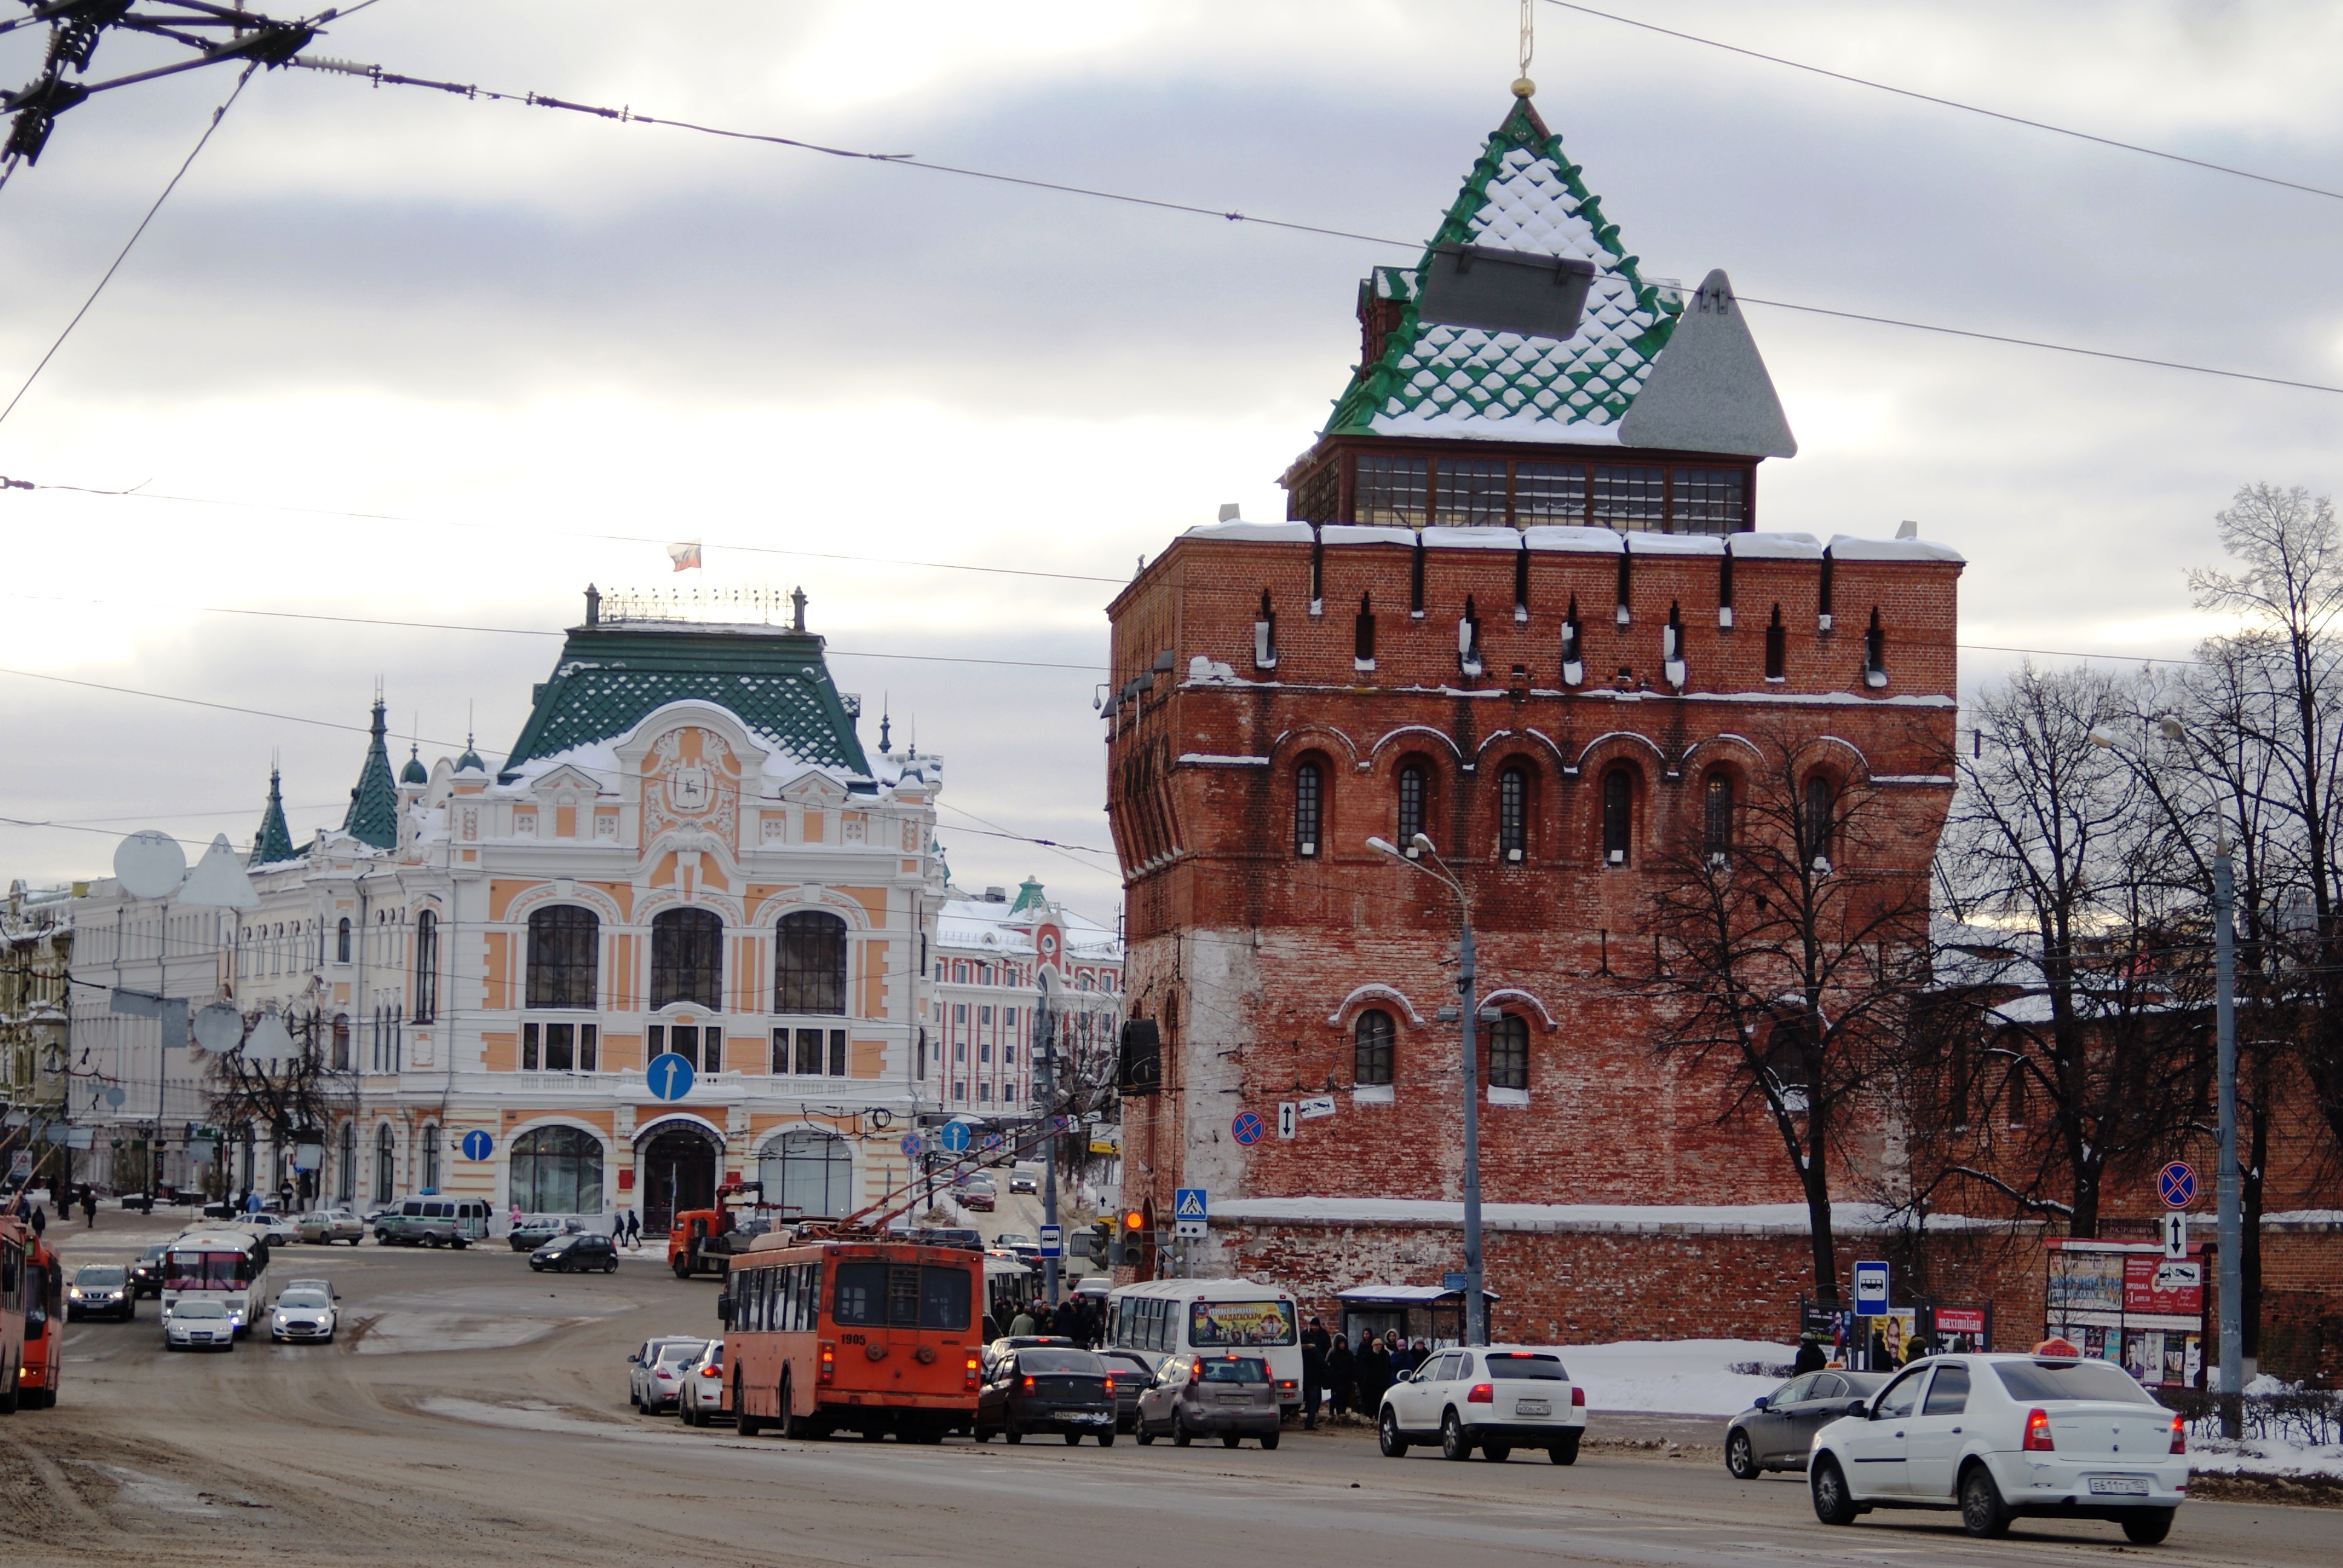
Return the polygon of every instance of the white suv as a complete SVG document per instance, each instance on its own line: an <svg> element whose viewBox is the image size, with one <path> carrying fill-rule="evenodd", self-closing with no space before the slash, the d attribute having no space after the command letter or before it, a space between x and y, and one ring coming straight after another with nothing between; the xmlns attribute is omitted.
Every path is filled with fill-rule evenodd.
<svg viewBox="0 0 2343 1568"><path fill-rule="evenodd" d="M1383 1456L1403 1458L1413 1442L1438 1442L1444 1458L1463 1461L1477 1448L1487 1460L1503 1462L1514 1448L1544 1448L1554 1464L1574 1464L1587 1419L1584 1390L1571 1382L1558 1351L1551 1347L1503 1345L1433 1352L1412 1376L1392 1386L1383 1396L1377 1423Z"/></svg>
<svg viewBox="0 0 2343 1568"><path fill-rule="evenodd" d="M2133 1543L2162 1543L2186 1494L2189 1472L2181 1417L2158 1404L2121 1366L2085 1358L2064 1342L2050 1342L2036 1354L1939 1356L1914 1363L1869 1402L1853 1402L1848 1414L1823 1427L1815 1436L1808 1472L1815 1513L1825 1524L1843 1525L1875 1507L1958 1509L1970 1535L1998 1536L2021 1514L2117 1521Z"/></svg>

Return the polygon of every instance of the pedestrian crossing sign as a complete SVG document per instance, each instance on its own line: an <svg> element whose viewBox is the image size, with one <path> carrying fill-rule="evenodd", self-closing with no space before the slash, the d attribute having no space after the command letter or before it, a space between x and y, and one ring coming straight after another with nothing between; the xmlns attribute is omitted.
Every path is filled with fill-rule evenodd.
<svg viewBox="0 0 2343 1568"><path fill-rule="evenodd" d="M1179 1239L1203 1239L1207 1231L1208 1207L1206 1191L1202 1189L1179 1189L1175 1191L1174 1212L1174 1236Z"/></svg>

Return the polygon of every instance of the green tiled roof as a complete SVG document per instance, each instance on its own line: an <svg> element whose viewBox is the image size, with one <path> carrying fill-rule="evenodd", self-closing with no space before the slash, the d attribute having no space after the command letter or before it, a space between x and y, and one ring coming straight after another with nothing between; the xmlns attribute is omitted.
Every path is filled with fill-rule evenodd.
<svg viewBox="0 0 2343 1568"><path fill-rule="evenodd" d="M246 864L252 866L277 863L296 858L281 801L280 774L277 769L272 768L266 804Z"/></svg>
<svg viewBox="0 0 2343 1568"><path fill-rule="evenodd" d="M1364 286L1402 307L1378 361L1357 369L1324 432L1609 444L1684 309L1680 292L1665 296L1644 278L1574 163L1526 99L1520 99L1488 141L1430 245L1458 243L1583 259L1596 268L1580 326L1569 341L1417 321L1415 268L1377 267Z"/></svg>
<svg viewBox="0 0 2343 1568"><path fill-rule="evenodd" d="M373 705L369 746L357 785L351 790L351 799L342 831L380 850L396 847L397 836L397 799L387 751L385 706L379 698Z"/></svg>
<svg viewBox="0 0 2343 1568"><path fill-rule="evenodd" d="M639 621L572 628L551 678L538 689L535 706L499 777L509 781L526 762L626 736L649 714L666 704L691 699L709 703L733 713L752 735L789 761L861 779L870 771L851 719L825 663L822 640L818 635L759 628L729 628Z"/></svg>
<svg viewBox="0 0 2343 1568"><path fill-rule="evenodd" d="M1011 906L1011 913L1030 908L1038 909L1047 903L1042 886L1037 879L1030 876L1021 885L1018 897Z"/></svg>
<svg viewBox="0 0 2343 1568"><path fill-rule="evenodd" d="M420 785L428 784L429 773L419 761L419 746L411 743L409 761L403 767L400 775L400 782L404 785Z"/></svg>

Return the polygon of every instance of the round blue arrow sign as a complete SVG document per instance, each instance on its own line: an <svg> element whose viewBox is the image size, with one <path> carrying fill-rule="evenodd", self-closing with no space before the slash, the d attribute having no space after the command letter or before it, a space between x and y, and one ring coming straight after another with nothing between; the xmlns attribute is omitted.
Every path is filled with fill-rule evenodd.
<svg viewBox="0 0 2343 1568"><path fill-rule="evenodd" d="M1235 1117L1232 1125L1233 1136L1240 1144L1248 1147L1255 1143L1264 1135L1265 1126L1262 1118L1256 1113L1245 1111Z"/></svg>
<svg viewBox="0 0 2343 1568"><path fill-rule="evenodd" d="M966 1123L954 1121L946 1125L940 1133L940 1142L946 1151L957 1154L965 1151L970 1145L970 1129Z"/></svg>
<svg viewBox="0 0 2343 1568"><path fill-rule="evenodd" d="M467 1160L479 1161L488 1160L493 1151L494 1141L490 1134L482 1130L475 1129L465 1133L459 1144L460 1151Z"/></svg>
<svg viewBox="0 0 2343 1568"><path fill-rule="evenodd" d="M2157 1176L2158 1191L2166 1207L2176 1210L2185 1209L2193 1200L2197 1186L2197 1180L2193 1168L2184 1161L2175 1161L2163 1167Z"/></svg>
<svg viewBox="0 0 2343 1568"><path fill-rule="evenodd" d="M673 1052L665 1052L652 1059L647 1070L648 1085L652 1095L662 1101L679 1101L689 1093L695 1082L696 1073L690 1060Z"/></svg>

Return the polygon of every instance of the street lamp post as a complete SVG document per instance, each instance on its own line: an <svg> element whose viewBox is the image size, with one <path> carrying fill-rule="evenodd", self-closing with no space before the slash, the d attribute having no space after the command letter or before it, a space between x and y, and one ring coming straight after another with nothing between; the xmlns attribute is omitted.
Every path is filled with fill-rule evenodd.
<svg viewBox="0 0 2343 1568"><path fill-rule="evenodd" d="M1413 836L1410 848L1432 861L1411 858L1380 836L1367 839L1368 847L1433 879L1454 894L1459 907L1461 929L1459 990L1461 994L1462 1050L1463 1245L1466 1282L1465 1342L1472 1347L1488 1344L1483 1275L1478 1135L1476 1028L1478 1014L1475 955L1469 896L1460 878L1441 861L1430 839L1420 832Z"/></svg>

